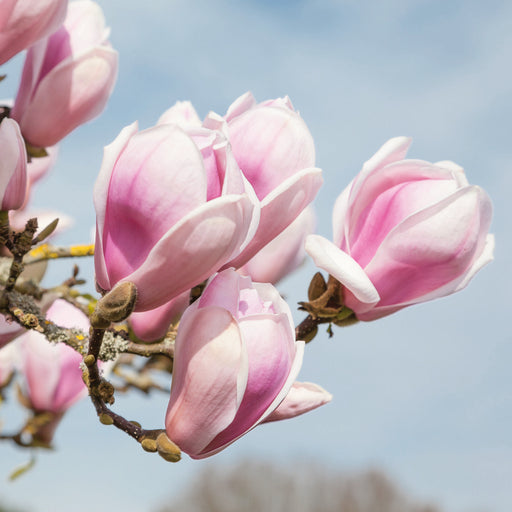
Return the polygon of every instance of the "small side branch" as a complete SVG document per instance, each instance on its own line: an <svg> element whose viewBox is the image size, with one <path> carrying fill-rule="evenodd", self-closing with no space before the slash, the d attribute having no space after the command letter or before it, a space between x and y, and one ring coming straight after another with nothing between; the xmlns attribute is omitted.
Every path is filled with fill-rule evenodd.
<svg viewBox="0 0 512 512"><path fill-rule="evenodd" d="M52 246L48 244L43 244L31 250L25 259L25 263L28 265L52 259L65 258L85 257L94 255L94 244L84 245L75 245L68 247L62 247Z"/></svg>

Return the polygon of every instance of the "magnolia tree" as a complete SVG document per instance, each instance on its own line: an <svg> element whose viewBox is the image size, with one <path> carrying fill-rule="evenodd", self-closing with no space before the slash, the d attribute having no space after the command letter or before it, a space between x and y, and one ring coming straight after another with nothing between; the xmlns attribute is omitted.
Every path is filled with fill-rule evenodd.
<svg viewBox="0 0 512 512"><path fill-rule="evenodd" d="M30 218L30 196L34 182L41 179L56 159L56 146L67 134L102 111L114 87L118 63L100 7L90 0L0 1L0 64L26 49L25 63L14 103L2 106L0 129L0 242L2 249L0 280L0 387L3 400L15 395L7 389L17 381L19 401L28 412L26 423L18 430L0 433L1 439L26 447L50 447L61 417L77 401L88 396L101 423L115 426L143 447L174 463L185 453L197 460L217 453L260 424L295 417L329 402L332 396L318 384L296 381L307 344L315 337L319 325L341 326L379 319L405 307L456 292L466 286L478 270L492 259L493 237L488 234L492 213L491 202L482 188L468 184L462 168L450 161L434 162L405 158L411 140L402 136L388 140L364 165L333 205L333 240L313 234L314 215L310 206L322 184L322 171L316 167L313 137L288 97L258 103L250 92L242 95L221 114L211 112L202 121L189 102L179 102L163 113L156 126L140 131L136 122L122 129L116 139L106 146L92 196L96 212L95 245L60 247L47 243L57 226L57 219ZM155 369L166 372L170 383L169 404L159 429L147 429L113 410L115 393L134 387L149 391L160 387L153 375ZM49 259L94 256L96 295L81 290L77 271L52 288L39 285ZM295 328L289 306L273 285L303 262L307 252L318 268L299 304L305 319Z"/></svg>

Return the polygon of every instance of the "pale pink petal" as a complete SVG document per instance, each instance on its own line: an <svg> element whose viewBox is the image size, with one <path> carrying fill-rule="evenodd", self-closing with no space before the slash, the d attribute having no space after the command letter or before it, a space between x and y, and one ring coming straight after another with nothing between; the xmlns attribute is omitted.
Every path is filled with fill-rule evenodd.
<svg viewBox="0 0 512 512"><path fill-rule="evenodd" d="M241 244L245 240L247 231L251 224L253 205L246 195L240 196L224 196L209 202L198 208L179 222L152 248L145 261L131 274L122 279L136 284L139 293L136 308L137 312L157 307L171 298L198 284L208 278L232 255L237 253Z"/></svg>
<svg viewBox="0 0 512 512"><path fill-rule="evenodd" d="M295 382L290 390L284 399L280 404L263 422L278 421L295 417L317 408L331 401L333 396L317 384L306 382Z"/></svg>
<svg viewBox="0 0 512 512"><path fill-rule="evenodd" d="M298 114L285 108L257 106L228 121L229 137L235 158L244 174L250 182L260 200L267 196L275 188L300 170L314 166L315 154L313 139L305 123Z"/></svg>
<svg viewBox="0 0 512 512"><path fill-rule="evenodd" d="M176 124L182 128L187 129L199 127L201 126L201 121L191 102L187 101L178 101L176 104L163 113L156 124L165 124L167 123Z"/></svg>
<svg viewBox="0 0 512 512"><path fill-rule="evenodd" d="M104 228L109 186L115 164L119 156L127 146L131 138L138 130L138 125L136 121L122 130L113 142L105 147L102 164L94 186L93 197L96 214L95 270L96 280L100 287L105 290L109 290L111 287L110 281L106 267L103 244Z"/></svg>
<svg viewBox="0 0 512 512"><path fill-rule="evenodd" d="M254 97L250 91L245 93L235 100L230 106L226 114L225 118L228 122L234 118L239 116L256 105L256 101Z"/></svg>
<svg viewBox="0 0 512 512"><path fill-rule="evenodd" d="M238 268L247 262L260 250L290 225L301 212L312 202L323 182L320 169L313 168L300 171L279 186L262 201L259 225L255 235L240 255L228 263L224 268L233 267Z"/></svg>
<svg viewBox="0 0 512 512"><path fill-rule="evenodd" d="M130 315L129 320L130 325L137 337L142 340L148 342L157 341L165 336L171 324L177 321L189 303L189 292L188 290L161 306L154 309L142 312L135 312Z"/></svg>
<svg viewBox="0 0 512 512"><path fill-rule="evenodd" d="M213 439L204 450L205 454L226 446L231 443L256 425L277 396L281 393L288 379L295 356L295 342L289 332L290 328L287 317L283 315L275 315L268 317L263 315L244 317L239 323L242 338L248 352L249 366L248 380L243 399L235 416L229 426Z"/></svg>
<svg viewBox="0 0 512 512"><path fill-rule="evenodd" d="M305 247L306 251L314 261L316 266L326 271L340 282L355 296L357 300L364 304L364 308L368 309L380 300L379 293L368 276L358 263L347 254L334 245L333 243L318 235L311 235L307 237Z"/></svg>
<svg viewBox="0 0 512 512"><path fill-rule="evenodd" d="M184 451L191 454L199 453L217 434L229 425L235 416L245 385L240 388L240 374L245 375L246 382L248 369L240 334L237 324L228 311L216 307L207 307L183 316L176 341L175 358L171 395L165 422L168 435ZM192 437L189 432L195 432ZM194 377L192 386L190 381Z"/></svg>
<svg viewBox="0 0 512 512"><path fill-rule="evenodd" d="M250 275L253 280L259 282L267 282L275 284L302 264L305 258L304 242L307 235L313 233L315 225L315 217L312 207L307 207L289 226L268 244L261 249L255 256L239 269L239 272L245 275Z"/></svg>
<svg viewBox="0 0 512 512"><path fill-rule="evenodd" d="M483 199L484 193L477 187L464 187L440 202L409 217L391 231L380 247L372 261L365 270L379 292L382 299L378 306L386 306L407 303L436 290L440 290L447 283L463 275L472 267L475 256L483 251L486 241L491 213L490 201Z"/></svg>

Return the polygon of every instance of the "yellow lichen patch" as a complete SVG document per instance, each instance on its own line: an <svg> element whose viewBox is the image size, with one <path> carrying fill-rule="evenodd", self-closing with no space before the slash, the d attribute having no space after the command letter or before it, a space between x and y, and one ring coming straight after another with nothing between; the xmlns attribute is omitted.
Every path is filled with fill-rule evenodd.
<svg viewBox="0 0 512 512"><path fill-rule="evenodd" d="M87 245L80 245L70 246L69 251L71 256L77 257L82 256L87 256L94 255L94 244L91 244Z"/></svg>

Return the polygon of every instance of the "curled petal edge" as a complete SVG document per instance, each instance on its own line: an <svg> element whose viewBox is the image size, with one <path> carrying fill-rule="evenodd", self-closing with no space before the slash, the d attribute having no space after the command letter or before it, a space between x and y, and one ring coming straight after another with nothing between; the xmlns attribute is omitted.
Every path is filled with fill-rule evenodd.
<svg viewBox="0 0 512 512"><path fill-rule="evenodd" d="M377 290L361 266L351 257L325 238L318 235L309 235L306 240L305 249L318 267L326 271L351 291L356 298L365 305L366 310L374 306L381 299Z"/></svg>

